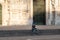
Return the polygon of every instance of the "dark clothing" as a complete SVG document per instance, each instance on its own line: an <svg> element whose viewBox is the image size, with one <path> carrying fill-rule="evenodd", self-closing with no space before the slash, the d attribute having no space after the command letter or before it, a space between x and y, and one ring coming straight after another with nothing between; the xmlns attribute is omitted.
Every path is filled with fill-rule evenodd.
<svg viewBox="0 0 60 40"><path fill-rule="evenodd" d="M36 28L32 28L32 32L35 32L33 33L37 32L37 29Z"/></svg>
<svg viewBox="0 0 60 40"><path fill-rule="evenodd" d="M32 32L33 34L37 34L37 29L34 24L33 26L32 24Z"/></svg>

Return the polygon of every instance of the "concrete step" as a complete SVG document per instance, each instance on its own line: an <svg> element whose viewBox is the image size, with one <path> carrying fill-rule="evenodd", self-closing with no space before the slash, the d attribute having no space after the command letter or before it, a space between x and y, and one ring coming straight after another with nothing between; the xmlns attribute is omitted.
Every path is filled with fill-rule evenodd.
<svg viewBox="0 0 60 40"><path fill-rule="evenodd" d="M22 26L24 25L19 26L21 25L16 26L18 25L14 25L12 26L0 26L0 37L4 37L17 36L34 36L32 35L36 36L35 35L39 36L40 35L58 35L59 34L60 36L60 26L48 26L40 25L36 25L37 30L38 29L37 33L39 34L34 34L31 32L32 26L33 25L28 25L24 26L26 25Z"/></svg>
<svg viewBox="0 0 60 40"><path fill-rule="evenodd" d="M47 35L60 35L60 29L50 29L52 30L49 29L47 30L38 30L37 33L39 34L32 34L31 30L0 30L0 37L5 37L18 36L34 36Z"/></svg>
<svg viewBox="0 0 60 40"><path fill-rule="evenodd" d="M31 30L32 29L32 25L18 25L6 26L1 26L0 24L0 30ZM41 30L52 29L60 29L60 26L58 26L52 25L54 26L50 25L36 25L36 28Z"/></svg>

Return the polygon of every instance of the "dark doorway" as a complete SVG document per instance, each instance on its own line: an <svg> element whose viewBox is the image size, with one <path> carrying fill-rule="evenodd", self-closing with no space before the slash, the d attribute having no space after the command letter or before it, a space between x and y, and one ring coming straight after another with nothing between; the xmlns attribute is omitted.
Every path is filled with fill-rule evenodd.
<svg viewBox="0 0 60 40"><path fill-rule="evenodd" d="M0 3L0 25L2 25L2 5Z"/></svg>
<svg viewBox="0 0 60 40"><path fill-rule="evenodd" d="M33 11L34 9L33 18L33 23L37 25L45 25L46 23L46 18L45 14L46 16L45 9L45 0L33 0Z"/></svg>

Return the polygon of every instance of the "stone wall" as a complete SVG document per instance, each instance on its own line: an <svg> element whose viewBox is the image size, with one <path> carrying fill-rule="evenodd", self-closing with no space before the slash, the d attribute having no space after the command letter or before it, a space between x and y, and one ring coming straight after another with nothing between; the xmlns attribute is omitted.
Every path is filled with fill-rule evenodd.
<svg viewBox="0 0 60 40"><path fill-rule="evenodd" d="M2 5L2 25L5 25L3 26L8 25L32 25L33 19L33 0L0 0L0 4ZM46 0L46 25L60 25L60 0Z"/></svg>
<svg viewBox="0 0 60 40"><path fill-rule="evenodd" d="M56 25L60 25L60 0L58 0L56 6L57 4L56 9Z"/></svg>
<svg viewBox="0 0 60 40"><path fill-rule="evenodd" d="M3 2L1 2L2 6L2 25L6 26L4 25L8 26L6 25L32 25L32 21L34 20L32 20L33 18L32 14L33 15L32 9L33 10L32 2L34 1L31 0L3 0Z"/></svg>
<svg viewBox="0 0 60 40"><path fill-rule="evenodd" d="M60 15L59 17L60 11L60 0L46 0L46 21L47 25L60 25Z"/></svg>

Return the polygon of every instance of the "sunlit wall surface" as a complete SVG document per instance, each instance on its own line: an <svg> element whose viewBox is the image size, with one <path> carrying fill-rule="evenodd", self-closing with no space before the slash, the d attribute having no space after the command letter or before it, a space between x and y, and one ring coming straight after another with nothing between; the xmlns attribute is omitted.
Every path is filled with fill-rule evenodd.
<svg viewBox="0 0 60 40"><path fill-rule="evenodd" d="M60 0L46 0L46 21L47 25L60 25Z"/></svg>
<svg viewBox="0 0 60 40"><path fill-rule="evenodd" d="M0 3L0 25L2 25L2 5Z"/></svg>
<svg viewBox="0 0 60 40"><path fill-rule="evenodd" d="M2 22L2 25L4 25L4 26L6 25L7 26L7 25L32 25L32 22L33 22L33 16L32 15L33 15L33 3L32 3L33 1L32 0L0 0L0 3L2 5L2 10L0 8L1 11L0 14L3 14L0 17L2 16L2 21L0 21L0 22ZM2 12L2 13L1 13ZM1 20L1 19L0 19Z"/></svg>
<svg viewBox="0 0 60 40"><path fill-rule="evenodd" d="M0 8L0 24L5 25L26 25L31 24L32 26L32 22L33 23L37 25L46 25L44 24L49 25L60 25L60 0L0 0L0 5L1 3ZM1 7L1 5L2 5L2 6Z"/></svg>

